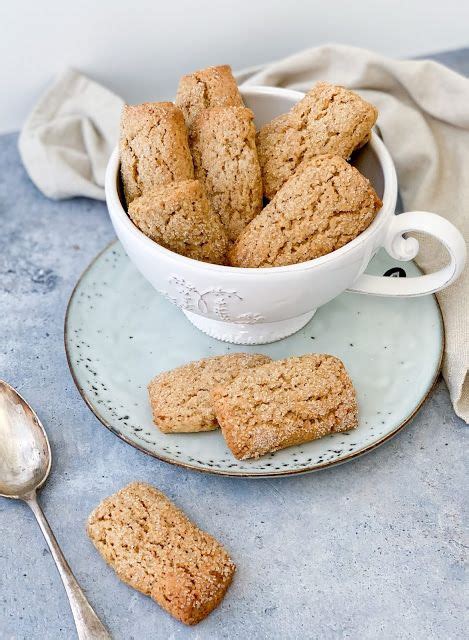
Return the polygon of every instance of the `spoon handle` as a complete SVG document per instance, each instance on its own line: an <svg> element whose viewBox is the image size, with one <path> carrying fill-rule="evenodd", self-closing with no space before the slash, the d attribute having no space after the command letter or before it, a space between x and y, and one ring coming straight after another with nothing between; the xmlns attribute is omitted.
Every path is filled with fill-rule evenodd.
<svg viewBox="0 0 469 640"><path fill-rule="evenodd" d="M33 512L36 518L53 557L67 593L75 622L79 640L112 640L110 635L92 608L75 578L68 563L65 558L61 550L46 518L37 500L35 493L33 493L24 500L29 506Z"/></svg>

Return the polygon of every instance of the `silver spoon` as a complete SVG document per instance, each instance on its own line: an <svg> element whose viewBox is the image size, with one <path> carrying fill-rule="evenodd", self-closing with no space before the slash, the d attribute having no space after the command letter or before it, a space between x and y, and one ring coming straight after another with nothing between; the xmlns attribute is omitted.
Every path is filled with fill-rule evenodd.
<svg viewBox="0 0 469 640"><path fill-rule="evenodd" d="M79 640L111 640L111 637L90 605L74 576L37 501L36 490L42 486L49 475L51 464L51 451L46 433L36 414L20 394L5 382L0 380L0 496L8 498L21 499L27 503L34 513L54 559L67 593L75 622Z"/></svg>

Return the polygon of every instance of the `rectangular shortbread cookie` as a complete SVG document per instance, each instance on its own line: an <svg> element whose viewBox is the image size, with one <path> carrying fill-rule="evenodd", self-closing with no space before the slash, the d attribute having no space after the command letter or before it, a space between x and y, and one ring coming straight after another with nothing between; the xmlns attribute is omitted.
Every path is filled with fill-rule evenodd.
<svg viewBox="0 0 469 640"><path fill-rule="evenodd" d="M269 357L259 354L235 353L206 358L186 364L173 370L161 373L152 380L148 386L149 397L155 424L164 433L180 432L196 432L217 429L218 425L211 404L210 392L216 385L231 382L240 372L260 365L270 361Z"/></svg>
<svg viewBox="0 0 469 640"><path fill-rule="evenodd" d="M300 263L320 257L340 248L362 233L373 221L382 203L368 180L354 167L338 156L321 155L304 162L256 218L245 228L229 251L229 261L233 266L254 268L283 266Z"/></svg>
<svg viewBox="0 0 469 640"><path fill-rule="evenodd" d="M172 183L147 190L143 195L136 198L129 204L128 211L129 216L137 227L150 238L167 249L196 260L218 264L224 264L228 241L226 233L218 215L214 213L200 182L195 180Z"/></svg>
<svg viewBox="0 0 469 640"><path fill-rule="evenodd" d="M163 494L147 483L134 482L103 501L91 514L88 520L88 535L104 559L114 570L120 579L134 588L151 597L174 617L189 625L197 623L204 618L221 602L235 572L235 566L224 548L211 536L198 528Z"/></svg>
<svg viewBox="0 0 469 640"><path fill-rule="evenodd" d="M135 198L140 196L149 188L183 180L189 180L194 177L192 160L189 148L187 131L182 112L172 102L161 102L159 103L146 103L135 105L125 105L122 112L120 128L120 146L121 174L125 197L128 204Z"/></svg>
<svg viewBox="0 0 469 640"><path fill-rule="evenodd" d="M261 128L257 135L257 145L265 195L269 200L293 174L301 163L317 155L326 154L338 155L346 159L357 149L364 145L369 139L378 114L376 108L364 100L357 94L343 87L321 82L315 85L291 111L276 118Z"/></svg>
<svg viewBox="0 0 469 640"><path fill-rule="evenodd" d="M175 103L183 112L188 129L191 130L193 124L198 115L205 109L214 107L243 106L243 101L229 65L223 65L209 67L184 76L180 79Z"/></svg>
<svg viewBox="0 0 469 640"><path fill-rule="evenodd" d="M212 393L214 409L224 437L235 457L239 459L256 458L267 453L293 445L310 441L335 432L346 431L357 426L357 404L355 392L350 378L342 362L336 356L311 354L272 362L239 374L231 383L217 386Z"/></svg>
<svg viewBox="0 0 469 640"><path fill-rule="evenodd" d="M262 181L255 140L255 130L252 111L244 107L215 107L201 112L195 122L192 130L191 149L194 164L195 176L203 183L214 210L219 216L227 231L229 240L235 240L243 229L262 210Z"/></svg>

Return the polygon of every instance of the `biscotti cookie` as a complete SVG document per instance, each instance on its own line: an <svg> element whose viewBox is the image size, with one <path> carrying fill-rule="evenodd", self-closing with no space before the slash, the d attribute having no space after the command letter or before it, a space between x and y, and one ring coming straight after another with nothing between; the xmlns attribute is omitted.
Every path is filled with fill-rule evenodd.
<svg viewBox="0 0 469 640"><path fill-rule="evenodd" d="M302 164L297 171L281 189L259 215L247 226L229 252L230 265L241 267L268 267L295 264L316 258L334 251L352 240L369 226L382 204L368 180L341 157L324 155L315 157Z"/></svg>
<svg viewBox="0 0 469 640"><path fill-rule="evenodd" d="M181 111L171 102L147 103L135 105L125 105L122 112L120 128L120 151L122 183L127 204L151 187L193 178L193 167L188 142L187 131Z"/></svg>
<svg viewBox="0 0 469 640"><path fill-rule="evenodd" d="M377 111L374 106L364 100L355 93L342 87L322 82L315 85L289 113L279 117L261 128L257 136L257 144L265 195L270 199L291 176L302 161L321 154L329 154L338 155L346 159L369 140L372 128L376 121Z"/></svg>
<svg viewBox="0 0 469 640"><path fill-rule="evenodd" d="M150 238L164 247L182 255L198 260L219 264L224 263L227 246L227 235L218 215L214 213L203 188L199 181L192 180L174 183L146 190L144 194L131 202L128 208L129 216L137 227Z"/></svg>
<svg viewBox="0 0 469 640"><path fill-rule="evenodd" d="M259 354L235 353L227 355L211 357L192 362L168 372L161 373L152 380L148 386L149 397L155 425L164 433L209 431L219 427L212 409L210 391L218 384L230 382L241 372L269 362L271 358Z"/></svg>
<svg viewBox="0 0 469 640"><path fill-rule="evenodd" d="M244 227L262 210L262 182L255 141L255 130L252 111L244 107L216 107L202 111L194 123L191 147L194 163L195 176L203 182L214 210L219 216L227 231L230 242L235 240Z"/></svg>
<svg viewBox="0 0 469 640"><path fill-rule="evenodd" d="M263 184L263 195L270 200L280 188L294 173L304 156L304 138L300 132L290 125L290 114L282 114L262 127L257 134L256 141Z"/></svg>
<svg viewBox="0 0 469 640"><path fill-rule="evenodd" d="M169 613L186 624L195 624L207 616L222 600L235 572L235 566L224 548L211 536L198 528L163 494L147 483L134 482L103 501L89 516L87 529L89 537L106 562L112 567L120 579L139 591L151 597Z"/></svg>
<svg viewBox="0 0 469 640"><path fill-rule="evenodd" d="M244 106L236 82L229 65L209 67L184 76L180 80L175 101L176 105L182 110L189 132L194 121L201 111L208 108L230 106Z"/></svg>
<svg viewBox="0 0 469 640"><path fill-rule="evenodd" d="M357 426L357 403L354 388L342 362L334 356L311 354L272 362L254 369L240 373L231 383L217 386L212 393L214 409L225 439L234 456L239 459L256 458L266 453L319 438L334 432L346 431Z"/></svg>

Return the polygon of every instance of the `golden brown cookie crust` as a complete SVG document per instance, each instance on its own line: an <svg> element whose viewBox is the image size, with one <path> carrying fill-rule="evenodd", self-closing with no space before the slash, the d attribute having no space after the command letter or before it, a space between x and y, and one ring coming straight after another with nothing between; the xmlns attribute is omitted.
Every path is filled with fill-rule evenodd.
<svg viewBox="0 0 469 640"><path fill-rule="evenodd" d="M229 252L229 261L234 267L263 267L282 266L299 263L325 255L343 246L355 238L369 226L375 217L382 203L368 180L355 168L338 156L322 155L306 160L258 216L247 226Z"/></svg>
<svg viewBox="0 0 469 640"><path fill-rule="evenodd" d="M214 386L229 382L237 376L240 372L269 362L271 358L259 354L235 353L230 355L216 356L189 363L173 370L159 374L152 380L148 386L149 397L155 425L164 433L209 431L219 427L213 411L210 393Z"/></svg>
<svg viewBox="0 0 469 640"><path fill-rule="evenodd" d="M267 453L290 446L310 441L335 432L346 431L356 427L358 422L358 409L354 388L342 362L332 355L311 354L272 362L239 374L231 383L217 386L212 393L213 405L226 442L236 458L241 459L256 458Z"/></svg>
<svg viewBox="0 0 469 640"><path fill-rule="evenodd" d="M199 181L191 180L166 185L149 189L141 196L133 200L128 207L129 216L137 227L150 238L162 246L179 254L197 260L224 265L228 241L226 233L218 215L214 213L203 188Z"/></svg>
<svg viewBox="0 0 469 640"><path fill-rule="evenodd" d="M257 144L265 195L269 200L293 174L301 162L317 155L326 154L338 155L346 159L357 149L364 145L369 139L378 114L376 108L364 100L357 94L343 87L321 82L316 84L290 112L275 119L260 129L257 135Z"/></svg>
<svg viewBox="0 0 469 640"><path fill-rule="evenodd" d="M180 80L175 102L183 113L187 126L190 132L193 123L199 114L205 109L214 107L235 106L244 106L243 101L229 65L222 65L209 67L184 76Z"/></svg>
<svg viewBox="0 0 469 640"><path fill-rule="evenodd" d="M125 105L123 108L120 127L120 146L121 174L125 197L128 204L135 198L140 196L147 190L153 187L183 180L193 179L193 165L188 143L187 131L181 111L172 102L161 102L159 103L146 103L135 105Z"/></svg>
<svg viewBox="0 0 469 640"><path fill-rule="evenodd" d="M122 581L152 598L174 617L189 625L195 624L207 616L222 600L235 572L235 566L224 548L211 536L198 528L163 494L152 486L141 482L134 482L103 501L89 516L87 528L89 537L106 562L111 566Z"/></svg>
<svg viewBox="0 0 469 640"><path fill-rule="evenodd" d="M255 130L252 111L244 107L216 107L202 111L194 123L191 140L191 149L194 162L195 175L204 185L214 210L219 216L228 233L229 240L234 241L243 229L262 210L262 185L260 169L255 141Z"/></svg>

